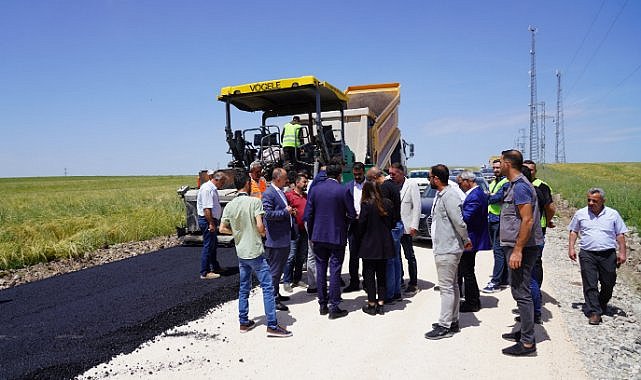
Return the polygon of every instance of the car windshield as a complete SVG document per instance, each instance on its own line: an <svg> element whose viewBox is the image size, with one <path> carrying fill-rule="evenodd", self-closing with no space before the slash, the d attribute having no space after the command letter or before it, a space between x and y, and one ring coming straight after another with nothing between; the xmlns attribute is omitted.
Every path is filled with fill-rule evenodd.
<svg viewBox="0 0 641 380"><path fill-rule="evenodd" d="M429 174L429 172L427 171L413 171L411 172L410 173L410 178L428 178Z"/></svg>
<svg viewBox="0 0 641 380"><path fill-rule="evenodd" d="M436 196L437 190L430 187L421 195L425 198L433 198Z"/></svg>

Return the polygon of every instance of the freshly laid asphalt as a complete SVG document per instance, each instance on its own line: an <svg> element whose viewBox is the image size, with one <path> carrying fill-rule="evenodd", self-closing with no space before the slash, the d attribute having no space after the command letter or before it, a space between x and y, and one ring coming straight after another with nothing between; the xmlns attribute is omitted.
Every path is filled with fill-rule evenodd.
<svg viewBox="0 0 641 380"><path fill-rule="evenodd" d="M221 278L210 280L199 280L200 253L201 247L175 247L31 283L0 291L0 379L53 379L73 377L118 354L132 352L142 343L170 328L202 317L211 308L236 298L238 294L238 262L233 248L218 248L218 258L221 265L228 268Z"/></svg>

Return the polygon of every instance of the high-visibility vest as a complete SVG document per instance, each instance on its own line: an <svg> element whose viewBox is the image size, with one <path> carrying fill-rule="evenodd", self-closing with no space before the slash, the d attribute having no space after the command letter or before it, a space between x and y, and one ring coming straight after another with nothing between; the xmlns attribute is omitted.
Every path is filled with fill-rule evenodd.
<svg viewBox="0 0 641 380"><path fill-rule="evenodd" d="M266 190L267 184L266 186L266 181L265 179L261 177L258 181L251 179L251 193L250 195L257 198L262 199L262 193Z"/></svg>
<svg viewBox="0 0 641 380"><path fill-rule="evenodd" d="M543 205L539 205L540 209L541 208L540 212L541 216L541 227L545 228L547 225L547 221L546 216ZM550 190L550 195L552 192L552 188L545 182L538 178L537 178L531 183L536 187L540 187L541 183L547 185Z"/></svg>
<svg viewBox="0 0 641 380"><path fill-rule="evenodd" d="M496 179L491 182L489 186L490 194L495 194L505 183L509 181L506 177L502 177L504 178L497 182ZM500 215L501 209L501 204L499 203L495 203L493 204L489 204L488 207L488 212L495 215Z"/></svg>
<svg viewBox="0 0 641 380"><path fill-rule="evenodd" d="M283 139L282 144L283 147L298 147L299 145L298 133L301 127L300 125L296 124L287 123L284 127Z"/></svg>

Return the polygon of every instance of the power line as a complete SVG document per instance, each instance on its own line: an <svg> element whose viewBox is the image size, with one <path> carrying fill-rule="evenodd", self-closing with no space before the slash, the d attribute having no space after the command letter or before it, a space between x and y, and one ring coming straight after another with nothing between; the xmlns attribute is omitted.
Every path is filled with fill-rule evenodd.
<svg viewBox="0 0 641 380"><path fill-rule="evenodd" d="M584 67L580 74L574 82L570 89L566 95L566 97L569 95L576 86L576 85L582 77L590 64L598 52L609 35L609 34L613 28L624 9L627 4L628 0L625 0L621 8L612 22L609 27L607 31L595 50Z"/></svg>
<svg viewBox="0 0 641 380"><path fill-rule="evenodd" d="M632 77L633 77L635 73L641 69L641 64L639 64L633 71L617 84L602 97L600 98L598 102L600 102L607 98L608 96L621 86L628 80Z"/></svg>
<svg viewBox="0 0 641 380"><path fill-rule="evenodd" d="M602 10L604 6L606 0L603 0L600 7L598 11L592 20L591 24L590 25L579 46L575 52L567 68L567 70L569 70L577 56L579 52L582 48L596 21L601 13Z"/></svg>

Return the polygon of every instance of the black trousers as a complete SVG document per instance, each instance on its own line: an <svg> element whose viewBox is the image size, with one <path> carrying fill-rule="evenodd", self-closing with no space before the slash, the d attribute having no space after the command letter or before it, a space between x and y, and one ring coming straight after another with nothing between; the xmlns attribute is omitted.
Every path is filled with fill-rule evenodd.
<svg viewBox="0 0 641 380"><path fill-rule="evenodd" d="M480 295L478 285L475 274L475 263L476 251L467 252L467 251L462 254L458 269L458 275L459 289L461 289L462 294L465 298L465 304L466 304L472 307L480 307Z"/></svg>
<svg viewBox="0 0 641 380"><path fill-rule="evenodd" d="M615 249L603 251L589 251L581 249L579 253L579 258L586 309L588 314L595 313L602 315L606 310L607 305L612 296L614 286L616 282L616 253ZM600 291L598 285L599 281L601 286Z"/></svg>
<svg viewBox="0 0 641 380"><path fill-rule="evenodd" d="M359 271L359 258L358 253L360 249L360 240L356 234L357 228L357 222L350 225L350 230L348 234L349 254L349 270L350 280L349 285L354 287L359 286L360 288Z"/></svg>
<svg viewBox="0 0 641 380"><path fill-rule="evenodd" d="M387 259L363 259L363 281L365 290L366 290L369 302L383 301L386 297L386 277Z"/></svg>

